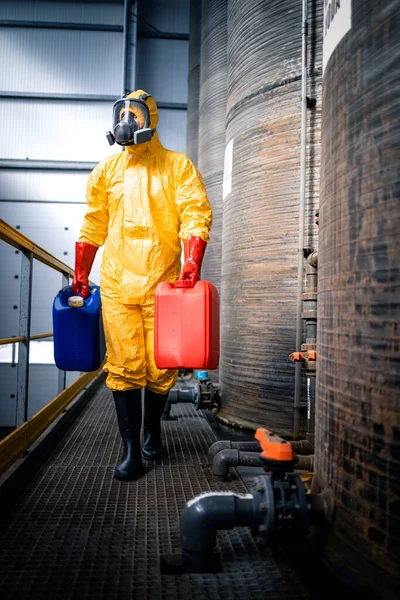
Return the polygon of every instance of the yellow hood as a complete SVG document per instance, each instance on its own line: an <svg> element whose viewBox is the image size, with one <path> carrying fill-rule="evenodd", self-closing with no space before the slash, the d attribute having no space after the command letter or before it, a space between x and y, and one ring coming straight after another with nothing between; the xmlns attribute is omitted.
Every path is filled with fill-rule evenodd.
<svg viewBox="0 0 400 600"><path fill-rule="evenodd" d="M153 145L159 144L158 136L158 132L154 132L152 139L148 142L142 143L137 145L135 144L125 146L126 151L131 154L141 155L146 149L151 149ZM158 111L156 102L152 96L148 96L145 102L149 110L150 116L150 128L155 129L158 123ZM143 90L136 90L127 95L127 98L135 99L139 99L141 95L147 95L148 93Z"/></svg>

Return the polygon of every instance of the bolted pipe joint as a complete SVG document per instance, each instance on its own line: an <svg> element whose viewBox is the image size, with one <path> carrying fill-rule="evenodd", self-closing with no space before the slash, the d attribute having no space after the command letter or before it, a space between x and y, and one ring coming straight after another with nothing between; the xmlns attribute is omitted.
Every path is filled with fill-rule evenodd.
<svg viewBox="0 0 400 600"><path fill-rule="evenodd" d="M215 572L215 559L212 553L216 543L216 533L218 529L231 529L237 526L253 526L253 498L251 494L241 495L230 492L213 492L199 495L188 502L181 516L180 525L180 539L182 551L182 565L184 573L200 573Z"/></svg>
<svg viewBox="0 0 400 600"><path fill-rule="evenodd" d="M214 457L212 464L212 473L215 479L224 481L228 479L229 475L229 467L243 466L262 467L264 466L260 451L256 452L243 452L236 449L231 449L227 448L219 451Z"/></svg>
<svg viewBox="0 0 400 600"><path fill-rule="evenodd" d="M168 396L161 419L166 421L171 420L175 420L177 417L171 417L170 411L171 413L172 404L183 403L191 403L196 404L198 396L199 389L199 385L188 385L184 382L178 381L174 387L170 390Z"/></svg>
<svg viewBox="0 0 400 600"><path fill-rule="evenodd" d="M308 503L305 486L297 473L286 473L280 475L276 474L271 476L261 475L253 480L250 490L253 494L254 502L253 532L262 536L267 540L274 540L283 543L290 542L297 537L306 535L308 524L308 516L310 507Z"/></svg>
<svg viewBox="0 0 400 600"><path fill-rule="evenodd" d="M184 573L215 573L217 563L214 551L217 530L231 529L237 526L250 526L254 535L259 535L267 540L276 540L280 542L291 541L300 535L304 535L307 531L309 506L305 488L299 476L293 473L262 475L253 480L249 494L241 495L230 492L211 492L200 495L188 502L181 516L180 525L180 540L182 551L182 565Z"/></svg>

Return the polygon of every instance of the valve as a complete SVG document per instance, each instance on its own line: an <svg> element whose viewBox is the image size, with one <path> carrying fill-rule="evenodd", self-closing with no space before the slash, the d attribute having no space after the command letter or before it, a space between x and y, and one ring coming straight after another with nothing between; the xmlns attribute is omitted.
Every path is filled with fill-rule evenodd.
<svg viewBox="0 0 400 600"><path fill-rule="evenodd" d="M289 355L289 360L296 362L303 361L304 359L304 353L302 352L295 352Z"/></svg>
<svg viewBox="0 0 400 600"><path fill-rule="evenodd" d="M262 428L258 428L255 433L255 437L260 444L262 450L261 455L265 471L276 473L292 472L294 469L294 465L295 455L290 443L269 430Z"/></svg>
<svg viewBox="0 0 400 600"><path fill-rule="evenodd" d="M253 495L256 508L255 512L257 516L255 520L254 533L270 540L278 537L281 542L284 538L292 538L294 533L302 535L307 531L309 506L306 489L299 475L293 472L296 456L289 441L264 428L258 428L255 435L262 449L261 456L266 474L256 478L250 490Z"/></svg>

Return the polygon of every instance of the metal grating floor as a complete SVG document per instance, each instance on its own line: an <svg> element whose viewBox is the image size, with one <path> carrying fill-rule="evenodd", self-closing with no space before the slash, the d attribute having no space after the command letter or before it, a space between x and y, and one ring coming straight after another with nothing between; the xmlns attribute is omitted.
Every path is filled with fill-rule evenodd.
<svg viewBox="0 0 400 600"><path fill-rule="evenodd" d="M124 483L113 479L113 469L118 460L121 447L111 393L104 385L99 390L53 454L18 500L10 514L0 520L0 598L5 599L87 599L188 600L301 599L309 597L297 574L284 558L269 548L257 546L247 527L217 533L217 547L222 559L223 573L202 575L162 574L160 566L161 556L179 554L179 517L187 501L203 491L217 490L246 491L243 483L237 476L227 483L214 482L207 461L207 449L217 439L206 419L189 404L173 405L172 414L177 420L162 423L170 457L159 463L147 463L147 474L135 482Z"/></svg>

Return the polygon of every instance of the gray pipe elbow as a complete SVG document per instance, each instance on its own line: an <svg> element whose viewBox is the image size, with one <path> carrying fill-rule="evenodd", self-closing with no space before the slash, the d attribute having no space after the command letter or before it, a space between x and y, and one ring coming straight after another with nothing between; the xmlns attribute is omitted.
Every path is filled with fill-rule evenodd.
<svg viewBox="0 0 400 600"><path fill-rule="evenodd" d="M226 480L229 475L229 468L232 467L242 466L263 467L263 461L259 451L251 452L245 451L241 451L235 448L230 449L224 449L217 453L214 457L212 465L212 473L215 478L221 480Z"/></svg>
<svg viewBox="0 0 400 600"><path fill-rule="evenodd" d="M242 496L229 492L211 492L199 496L188 502L181 516L180 523L180 534L181 548L186 551L199 552L211 551L214 547L216 542L216 530L221 529L231 529L236 526L251 525L253 520L253 498L251 494Z"/></svg>
<svg viewBox="0 0 400 600"><path fill-rule="evenodd" d="M232 448L231 443L231 441L217 441L211 445L208 451L208 464L212 464L214 458L217 453L224 449Z"/></svg>
<svg viewBox="0 0 400 600"><path fill-rule="evenodd" d="M308 257L306 262L309 265L314 269L318 269L318 251L313 251Z"/></svg>
<svg viewBox="0 0 400 600"><path fill-rule="evenodd" d="M226 480L229 475L229 468L231 467L238 466L239 462L239 451L235 449L226 448L219 451L214 457L212 463L212 473L214 477L220 480Z"/></svg>

